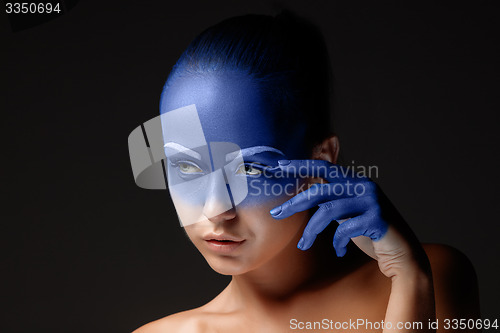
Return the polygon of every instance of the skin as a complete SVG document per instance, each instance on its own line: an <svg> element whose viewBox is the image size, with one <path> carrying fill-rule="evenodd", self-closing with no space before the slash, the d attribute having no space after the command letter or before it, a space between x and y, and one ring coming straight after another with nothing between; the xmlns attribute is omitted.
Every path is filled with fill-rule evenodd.
<svg viewBox="0 0 500 333"><path fill-rule="evenodd" d="M421 246L402 218L377 187L370 185L370 208L379 213L368 219L366 226L380 232L372 239L364 237L354 239L358 247L352 245L346 252L343 246L332 247L332 236L313 226L314 232L304 232L312 218L308 205L294 209L283 209L279 220L269 212L277 206L296 207L285 203L295 196L283 196L260 201L258 205L242 205L219 214L206 213L207 219L184 228L190 239L213 269L222 274L232 275L232 281L217 297L202 307L168 316L143 326L134 332L140 333L165 332L289 332L292 317L300 321L320 321L324 318L339 321L362 318L372 321L408 322L450 318L479 318L476 281L473 269L466 257L453 249L438 245ZM252 80L242 74L227 73L181 78L163 95L162 110L169 110L196 103L208 141L231 141L244 148L260 145L275 147L289 156L299 156L336 163L340 144L336 136L328 138L311 152L293 151L293 145L281 138L274 136L273 122L266 122L264 115L274 112L265 102ZM240 247L228 254L213 252L204 238L207 233L225 233L245 240ZM254 161L276 166L283 157L268 155L254 156ZM260 136L245 135L253 119L259 127ZM328 179L317 177L306 180L308 186L317 183L328 183ZM305 234L307 244L300 249L296 246ZM340 198L323 197L320 203L338 200ZM353 205L359 204L361 198L355 198ZM424 326L423 332L435 331ZM224 117L225 112L231 112L232 117ZM374 184L367 179L358 180ZM210 119L219 119L216 124Z"/></svg>

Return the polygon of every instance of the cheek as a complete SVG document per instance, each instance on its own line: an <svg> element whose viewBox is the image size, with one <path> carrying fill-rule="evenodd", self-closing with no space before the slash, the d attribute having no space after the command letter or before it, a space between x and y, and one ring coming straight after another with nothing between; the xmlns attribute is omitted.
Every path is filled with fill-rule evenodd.
<svg viewBox="0 0 500 333"><path fill-rule="evenodd" d="M291 196L268 197L265 201L237 207L237 218L233 221L227 221L225 227L229 231L248 239L248 245L239 256L218 256L206 250L200 236L208 230L212 230L214 226L212 222L206 221L186 226L185 230L188 236L214 270L225 275L238 275L257 268L275 257L287 248L295 248L305 226L310 217L308 211L300 212L282 220L274 219L268 212L273 208L289 200Z"/></svg>
<svg viewBox="0 0 500 333"><path fill-rule="evenodd" d="M195 224L191 225L183 227L188 237L193 244L198 248L199 248L198 239L200 239L201 235L201 229L199 224Z"/></svg>
<svg viewBox="0 0 500 333"><path fill-rule="evenodd" d="M252 249L249 253L251 259L256 261L256 263L268 260L289 246L295 247L308 220L309 212L301 212L282 220L276 220L269 214L269 210L277 205L273 204L258 211L254 209L250 210L242 209L239 215L242 221L248 221L248 229L252 234Z"/></svg>
<svg viewBox="0 0 500 333"><path fill-rule="evenodd" d="M264 197L267 200L257 200L252 197L252 202L242 205L237 209L239 218L245 225L251 233L254 244L254 249L256 256L273 256L286 247L292 241L298 241L304 228L308 221L310 216L309 211L299 212L285 219L274 219L270 214L270 210L282 204L298 193L308 188L308 181L300 181L295 183L290 188L287 193L282 192L281 195L275 196L273 195ZM286 184L293 184L287 180L281 184L274 182L279 185Z"/></svg>

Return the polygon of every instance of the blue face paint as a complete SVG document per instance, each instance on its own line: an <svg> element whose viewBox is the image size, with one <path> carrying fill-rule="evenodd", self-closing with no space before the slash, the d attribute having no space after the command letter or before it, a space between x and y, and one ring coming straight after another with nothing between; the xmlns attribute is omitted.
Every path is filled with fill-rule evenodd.
<svg viewBox="0 0 500 333"><path fill-rule="evenodd" d="M285 138L279 130L280 124L277 110L263 97L258 85L249 76L234 72L205 74L201 76L191 75L176 78L162 94L161 106L163 134L167 159L169 188L182 223L185 226L222 213L236 206L261 204L270 198L293 194L298 184L294 178L282 177L278 178L265 171L278 165L278 160L295 157L307 157L302 137L295 132Z"/></svg>
<svg viewBox="0 0 500 333"><path fill-rule="evenodd" d="M303 143L304 139L305 125L294 128L293 132L283 135L286 129L281 130L284 119L280 119L278 112L273 105L260 90L259 83L246 74L233 71L215 72L200 75L189 75L177 77L162 94L160 110L162 114L169 111L193 104L196 106L203 131L207 142L231 142L236 144L242 149L259 146L266 146L275 148L282 152L288 159L307 158L308 153ZM277 153L272 160L276 166L279 159L284 159L282 154Z"/></svg>

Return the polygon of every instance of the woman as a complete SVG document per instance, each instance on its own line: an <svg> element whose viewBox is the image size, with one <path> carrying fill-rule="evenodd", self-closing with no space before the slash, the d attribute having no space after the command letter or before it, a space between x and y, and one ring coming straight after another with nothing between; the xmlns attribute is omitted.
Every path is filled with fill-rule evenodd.
<svg viewBox="0 0 500 333"><path fill-rule="evenodd" d="M251 15L226 20L206 30L191 43L171 72L164 89L161 102L162 123L170 191L182 224L190 239L215 271L232 277L231 283L214 299L202 307L168 316L143 326L135 332L281 332L299 330L423 332L445 331L444 325L428 325L436 320L479 318L475 276L472 266L462 254L450 248L438 245L421 245L397 211L375 183L362 175L353 174L338 166L339 139L329 131L329 61L322 37L313 27L290 14L285 13L274 17Z"/></svg>

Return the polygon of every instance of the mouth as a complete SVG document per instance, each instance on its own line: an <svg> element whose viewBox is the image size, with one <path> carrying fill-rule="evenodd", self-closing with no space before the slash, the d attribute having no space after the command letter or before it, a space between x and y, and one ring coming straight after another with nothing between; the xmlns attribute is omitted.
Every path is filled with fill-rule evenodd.
<svg viewBox="0 0 500 333"><path fill-rule="evenodd" d="M239 244L244 242L244 240L242 241L240 241L224 240L210 239L205 241L214 244L224 246L222 245L226 245Z"/></svg>
<svg viewBox="0 0 500 333"><path fill-rule="evenodd" d="M214 251L222 253L229 253L235 250L241 246L245 241L245 239L243 239L229 235L223 234L217 235L211 234L207 235L203 238L209 248Z"/></svg>

